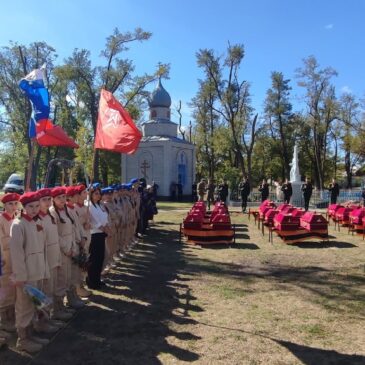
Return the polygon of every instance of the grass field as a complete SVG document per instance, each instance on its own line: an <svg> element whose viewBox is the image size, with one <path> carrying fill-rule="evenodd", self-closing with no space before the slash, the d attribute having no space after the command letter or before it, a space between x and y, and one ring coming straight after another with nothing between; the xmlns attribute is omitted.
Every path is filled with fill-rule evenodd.
<svg viewBox="0 0 365 365"><path fill-rule="evenodd" d="M365 308L365 244L361 237L350 236L345 229L338 233L331 228L330 233L335 237L325 244L307 242L288 246L275 239L274 244L268 243L251 221L237 211L232 213L232 219L237 225L237 245L230 247L203 248L179 243L178 225L186 213L182 206L158 204L159 213L151 227L149 234L118 266L106 279L110 287L104 292L95 292L89 304L59 333L52 339L52 343L33 359L12 349L0 352L0 365L41 364L241 364L313 365L346 364L350 365L365 364L365 334L364 330Z"/></svg>

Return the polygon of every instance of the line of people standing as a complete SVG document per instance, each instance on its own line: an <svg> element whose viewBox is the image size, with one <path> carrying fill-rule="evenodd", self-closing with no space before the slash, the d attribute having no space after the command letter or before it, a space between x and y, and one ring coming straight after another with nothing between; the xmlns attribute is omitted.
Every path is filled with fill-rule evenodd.
<svg viewBox="0 0 365 365"><path fill-rule="evenodd" d="M140 181L134 179L130 183L103 188L98 184L94 184L90 187L88 200L86 187L82 184L67 187L46 188L20 195L13 193L6 194L0 198L5 210L0 214L0 249L1 254L0 277L0 346L8 342L12 333L16 331L18 336L16 348L31 353L37 352L50 341L39 335L57 332L72 317L76 310L85 306L85 300L92 292L87 289L103 290L107 285L101 279L102 273L115 265L131 247L137 243L137 234L146 233L146 219L150 218L151 210L144 205L150 202L148 189L144 187L140 188ZM38 311L24 289L28 284L42 291L54 301L48 312ZM88 288L84 286L85 281Z"/></svg>
<svg viewBox="0 0 365 365"><path fill-rule="evenodd" d="M199 201L207 201L209 210L210 206L216 201L221 201L226 203L229 193L229 186L226 180L222 180L218 187L212 179L208 179L208 181L203 177L197 185L197 192Z"/></svg>

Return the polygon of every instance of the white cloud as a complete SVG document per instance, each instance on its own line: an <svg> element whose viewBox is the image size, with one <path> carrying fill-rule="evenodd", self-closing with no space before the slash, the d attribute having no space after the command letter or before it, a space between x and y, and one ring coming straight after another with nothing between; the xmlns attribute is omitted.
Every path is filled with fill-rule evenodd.
<svg viewBox="0 0 365 365"><path fill-rule="evenodd" d="M350 94L352 93L352 89L348 86L346 85L341 88L341 93L343 94L347 94L345 93Z"/></svg>
<svg viewBox="0 0 365 365"><path fill-rule="evenodd" d="M332 24L329 24L325 25L325 29L328 30L332 30L334 26L334 24L330 23Z"/></svg>

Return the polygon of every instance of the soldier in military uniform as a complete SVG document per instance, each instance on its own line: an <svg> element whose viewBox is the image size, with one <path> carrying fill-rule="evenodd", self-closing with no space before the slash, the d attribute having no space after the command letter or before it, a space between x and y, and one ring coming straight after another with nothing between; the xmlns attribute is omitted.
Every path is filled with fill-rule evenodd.
<svg viewBox="0 0 365 365"><path fill-rule="evenodd" d="M283 191L284 197L284 203L289 204L290 202L291 197L293 193L292 186L292 184L286 179L284 184L282 185L281 190Z"/></svg>
<svg viewBox="0 0 365 365"><path fill-rule="evenodd" d="M213 180L209 179L208 181L207 190L207 194L208 208L210 211L211 204L214 204L214 194L216 186L215 185Z"/></svg>
<svg viewBox="0 0 365 365"><path fill-rule="evenodd" d="M305 180L305 183L303 184L301 189L303 193L304 203L305 211L307 211L309 207L309 204L313 189L313 187L309 179L307 177Z"/></svg>
<svg viewBox="0 0 365 365"><path fill-rule="evenodd" d="M268 199L269 195L269 186L266 181L266 179L263 179L261 184L259 186L258 191L261 192L261 202L262 202Z"/></svg>
<svg viewBox="0 0 365 365"><path fill-rule="evenodd" d="M247 177L243 177L242 181L240 183L238 188L240 196L241 196L241 204L242 212L245 212L247 207L247 200L250 193L250 185L248 180Z"/></svg>
<svg viewBox="0 0 365 365"><path fill-rule="evenodd" d="M332 204L336 204L338 196L339 196L340 190L339 186L335 179L332 179L332 183L330 185L328 189L330 193L331 203Z"/></svg>

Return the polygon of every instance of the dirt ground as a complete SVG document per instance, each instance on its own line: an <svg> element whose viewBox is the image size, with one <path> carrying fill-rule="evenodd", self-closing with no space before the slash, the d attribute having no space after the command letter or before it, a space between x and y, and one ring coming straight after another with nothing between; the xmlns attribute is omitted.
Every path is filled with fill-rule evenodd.
<svg viewBox="0 0 365 365"><path fill-rule="evenodd" d="M86 308L78 312L68 326L58 333L44 350L33 358L14 350L15 338L10 349L0 351L0 365L47 364L106 364L242 364L323 365L346 364L350 365L365 364L365 241L360 237L349 235L344 228L339 232L330 227L332 237L329 243L305 243L285 245L276 238L272 244L258 230L253 221L237 212L232 213L233 220L237 225L237 244L231 247L214 247L204 248L179 243L179 225L187 209L170 209L160 210L150 229L149 234L105 279L109 286L105 292L95 292Z"/></svg>

